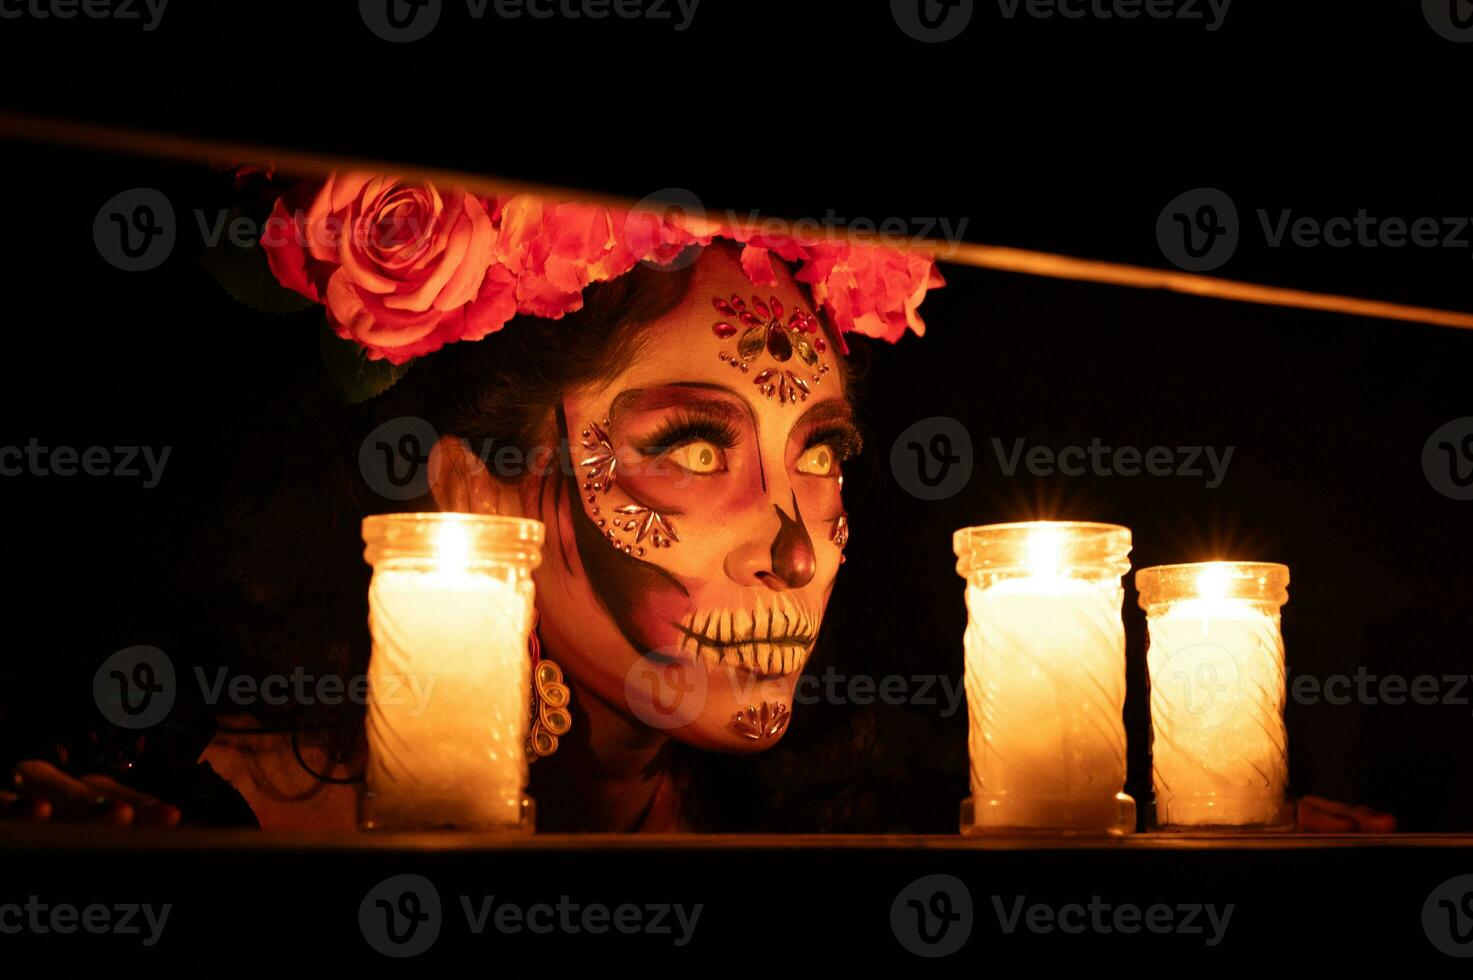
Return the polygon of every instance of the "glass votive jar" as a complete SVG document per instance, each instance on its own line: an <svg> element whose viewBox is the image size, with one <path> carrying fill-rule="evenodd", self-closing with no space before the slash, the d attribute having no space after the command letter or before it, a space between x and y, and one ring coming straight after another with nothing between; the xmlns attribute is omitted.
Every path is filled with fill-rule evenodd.
<svg viewBox="0 0 1473 980"><path fill-rule="evenodd" d="M532 830L533 802L525 795L528 765L525 746L530 721L531 667L528 642L534 614L533 570L540 564L544 524L531 519L447 513L406 513L371 516L363 521L366 560L374 568L369 591L369 619L373 643L368 675L367 731L369 760L359 820L361 828L387 830Z"/></svg>
<svg viewBox="0 0 1473 980"><path fill-rule="evenodd" d="M1028 522L964 528L953 535L958 572L966 581L965 687L968 701L971 796L962 804L962 833L1065 833L1125 835L1135 832L1135 802L1123 792L1126 775L1126 737L1122 714L1126 689L1121 576L1129 569L1130 530L1117 525L1077 522Z"/></svg>
<svg viewBox="0 0 1473 980"><path fill-rule="evenodd" d="M1136 572L1139 603L1147 614L1153 781L1155 801L1154 827L1166 831L1265 830L1291 829L1295 821L1292 803L1286 802L1287 740L1284 718L1286 675L1279 611L1287 599L1289 569L1282 564L1234 561L1154 566Z"/></svg>

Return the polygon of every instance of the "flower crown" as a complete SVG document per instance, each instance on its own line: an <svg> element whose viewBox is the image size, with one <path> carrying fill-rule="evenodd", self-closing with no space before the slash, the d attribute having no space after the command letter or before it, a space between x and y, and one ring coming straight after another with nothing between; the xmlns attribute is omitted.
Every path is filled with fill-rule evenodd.
<svg viewBox="0 0 1473 980"><path fill-rule="evenodd" d="M276 199L260 238L274 280L324 308L331 333L357 344L366 360L400 366L453 342L481 340L519 314L555 319L582 308L585 287L624 275L640 263L669 267L689 248L707 246L719 237L742 244L741 267L755 286L776 284L772 256L797 265L795 279L809 285L815 303L825 311L845 352L847 332L896 341L907 331L925 332L918 308L928 290L945 285L932 259L926 255L809 236L762 233L734 222L712 221L672 209L665 215L593 204L557 202L526 193L494 198L373 173L335 173L325 180L299 184Z"/></svg>

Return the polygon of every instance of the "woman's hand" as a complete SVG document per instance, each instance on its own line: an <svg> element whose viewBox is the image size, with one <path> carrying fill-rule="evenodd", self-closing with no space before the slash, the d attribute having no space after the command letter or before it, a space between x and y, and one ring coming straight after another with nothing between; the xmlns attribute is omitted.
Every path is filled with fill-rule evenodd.
<svg viewBox="0 0 1473 980"><path fill-rule="evenodd" d="M1298 799L1297 814L1297 830L1318 833L1387 833L1396 831L1396 818L1390 814L1374 810L1368 807L1343 803L1316 796L1305 796Z"/></svg>
<svg viewBox="0 0 1473 980"><path fill-rule="evenodd" d="M0 820L26 820L121 826L174 827L179 823L181 812L178 808L121 784L109 776L96 774L73 777L50 763L38 759L18 762L12 769L12 791L0 791Z"/></svg>

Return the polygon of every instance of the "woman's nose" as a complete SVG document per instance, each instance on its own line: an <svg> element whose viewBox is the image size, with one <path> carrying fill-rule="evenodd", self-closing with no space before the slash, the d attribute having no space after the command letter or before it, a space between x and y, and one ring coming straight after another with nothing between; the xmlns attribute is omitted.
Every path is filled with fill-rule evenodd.
<svg viewBox="0 0 1473 980"><path fill-rule="evenodd" d="M816 574L816 557L811 539L806 530L795 495L792 501L792 515L787 514L780 505L774 504L775 522L763 522L764 530L729 553L725 563L727 574L740 585L761 584L775 591L799 588L808 584Z"/></svg>

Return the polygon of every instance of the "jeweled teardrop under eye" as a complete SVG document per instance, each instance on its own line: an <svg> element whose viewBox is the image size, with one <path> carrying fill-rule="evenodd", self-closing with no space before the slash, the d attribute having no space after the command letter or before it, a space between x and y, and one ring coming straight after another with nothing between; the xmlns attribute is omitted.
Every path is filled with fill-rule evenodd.
<svg viewBox="0 0 1473 980"><path fill-rule="evenodd" d="M721 339L728 339L737 333L737 327L732 324L725 322L718 322L713 324L712 328L714 335Z"/></svg>

